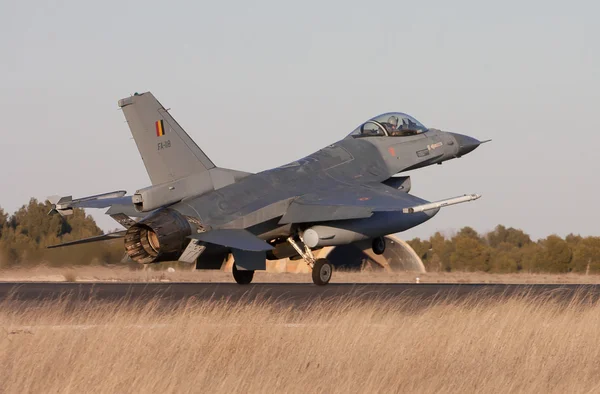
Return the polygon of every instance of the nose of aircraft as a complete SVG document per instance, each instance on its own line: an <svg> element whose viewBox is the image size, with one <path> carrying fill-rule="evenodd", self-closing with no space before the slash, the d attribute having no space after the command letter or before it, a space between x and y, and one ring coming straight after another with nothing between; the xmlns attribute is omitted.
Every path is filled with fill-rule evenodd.
<svg viewBox="0 0 600 394"><path fill-rule="evenodd" d="M458 145L458 149L457 156L462 156L472 151L478 147L482 142L472 137L456 133L448 133L453 136L456 141Z"/></svg>

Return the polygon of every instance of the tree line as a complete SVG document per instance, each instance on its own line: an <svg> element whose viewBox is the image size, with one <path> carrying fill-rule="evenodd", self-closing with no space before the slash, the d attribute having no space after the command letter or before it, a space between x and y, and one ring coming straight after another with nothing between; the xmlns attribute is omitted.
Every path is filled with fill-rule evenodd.
<svg viewBox="0 0 600 394"><path fill-rule="evenodd" d="M85 213L83 209L75 209L72 215L63 218L59 215L48 215L52 205L48 202L41 203L33 197L29 202L10 216L0 207L0 268L33 266L41 264L55 266L81 265L115 263L121 261L124 251L122 242L110 241L52 249L46 249L47 246L103 234L102 230L97 226L93 218Z"/></svg>
<svg viewBox="0 0 600 394"><path fill-rule="evenodd" d="M571 234L564 238L554 235L533 242L529 235L519 229L499 225L492 231L481 235L469 227L465 227L452 236L445 236L438 232L426 240L418 238L407 241L421 258L428 271L478 271L494 273L533 272L564 273L570 272L587 273L600 273L600 237L583 237ZM0 268L29 266L41 264L59 266L120 263L124 256L122 239L46 250L46 246L103 234L102 230L97 226L93 218L80 209L75 209L73 214L64 218L59 215L48 215L52 205L48 202L40 202L34 198L10 216L0 207Z"/></svg>
<svg viewBox="0 0 600 394"><path fill-rule="evenodd" d="M453 236L447 237L438 232L426 240L416 238L407 242L422 259L427 271L478 271L494 273L536 272L557 273L600 273L600 237L583 237L571 234L563 238L554 234L535 242L522 230L498 225L494 230L485 234L479 234L470 227L464 227Z"/></svg>

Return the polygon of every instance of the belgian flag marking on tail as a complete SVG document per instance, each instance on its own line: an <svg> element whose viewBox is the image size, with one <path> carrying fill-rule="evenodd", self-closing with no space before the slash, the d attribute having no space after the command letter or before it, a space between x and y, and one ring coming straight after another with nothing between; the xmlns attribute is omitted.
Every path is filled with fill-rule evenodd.
<svg viewBox="0 0 600 394"><path fill-rule="evenodd" d="M165 134L163 120L159 120L155 122L156 133L157 137L164 136Z"/></svg>

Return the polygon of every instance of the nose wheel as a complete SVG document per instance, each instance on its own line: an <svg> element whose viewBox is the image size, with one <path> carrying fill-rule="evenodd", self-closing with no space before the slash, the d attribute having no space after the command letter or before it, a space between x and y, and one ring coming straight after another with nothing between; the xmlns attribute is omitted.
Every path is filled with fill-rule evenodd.
<svg viewBox="0 0 600 394"><path fill-rule="evenodd" d="M303 240L301 235L297 235L305 248L301 248L295 240L293 236L290 236L287 240L290 244L303 259L312 270L312 279L314 284L321 286L328 284L331 278L333 271L333 266L326 258L315 259L311 249L307 247Z"/></svg>
<svg viewBox="0 0 600 394"><path fill-rule="evenodd" d="M328 284L331 278L333 270L333 266L327 259L321 258L322 259L317 259L315 263L312 268L312 279L314 284L322 286Z"/></svg>

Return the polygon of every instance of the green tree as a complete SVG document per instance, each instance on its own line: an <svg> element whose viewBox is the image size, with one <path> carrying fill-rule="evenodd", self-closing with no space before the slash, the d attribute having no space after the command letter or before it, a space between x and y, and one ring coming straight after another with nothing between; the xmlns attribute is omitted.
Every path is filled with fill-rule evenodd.
<svg viewBox="0 0 600 394"><path fill-rule="evenodd" d="M575 235L571 233L572 234L568 234L565 238L565 241L568 243L572 250L574 250L576 247L583 239L580 235Z"/></svg>
<svg viewBox="0 0 600 394"><path fill-rule="evenodd" d="M423 261L427 260L428 256L428 252L429 252L431 248L431 244L430 242L426 240L422 240L419 238L415 238L415 239L408 241L407 242L415 252Z"/></svg>
<svg viewBox="0 0 600 394"><path fill-rule="evenodd" d="M8 214L6 214L4 210L0 206L0 268L4 267L7 263L8 259L7 258L7 248L5 242L3 238L3 233L5 233L8 220Z"/></svg>
<svg viewBox="0 0 600 394"><path fill-rule="evenodd" d="M547 272L551 273L580 272L600 273L600 237L590 237L584 238L578 235L570 234L563 239L556 234L534 243L528 234L518 229L498 225L493 231L481 236L471 227L463 227L452 239L448 240L439 232L430 237L429 242L418 239L413 240L411 244L420 256L425 257L424 264L428 270L459 271L481 271L503 273L524 271L529 272Z"/></svg>
<svg viewBox="0 0 600 394"><path fill-rule="evenodd" d="M472 228L468 226L464 227L458 232L456 236L459 237L464 237L473 239L479 242L481 239L477 231Z"/></svg>
<svg viewBox="0 0 600 394"><path fill-rule="evenodd" d="M558 236L556 235L550 235L544 240L540 241L542 248L542 252L537 254L535 268L536 270L541 272L562 273L569 272L572 258L572 252L567 242Z"/></svg>
<svg viewBox="0 0 600 394"><path fill-rule="evenodd" d="M0 206L0 239L1 237L3 228L7 225L8 221L8 215Z"/></svg>
<svg viewBox="0 0 600 394"><path fill-rule="evenodd" d="M540 272L537 266L540 259L539 257L543 251L541 246L537 243L531 243L519 249L520 265L520 270L531 273L536 272Z"/></svg>
<svg viewBox="0 0 600 394"><path fill-rule="evenodd" d="M48 215L50 208L50 203L41 203L32 198L27 205L23 206L8 219L6 224L3 228L2 241L4 265L9 264L34 264L43 263L57 265L64 264L87 264L97 259L98 254L105 253L95 246L85 250L74 247L59 253L45 249L47 245L103 234L91 216L87 216L83 210L75 208L73 215L63 218L58 215Z"/></svg>
<svg viewBox="0 0 600 394"><path fill-rule="evenodd" d="M491 248L490 255L489 272L496 273L511 273L519 271L521 268L521 253L519 248L508 242L502 242L495 248Z"/></svg>
<svg viewBox="0 0 600 394"><path fill-rule="evenodd" d="M453 238L454 250L450 257L452 270L467 271L489 271L490 253L489 247L482 242L479 238L474 238L470 232L464 235L460 234Z"/></svg>
<svg viewBox="0 0 600 394"><path fill-rule="evenodd" d="M494 230L486 235L489 245L494 248L498 247L502 243L507 243L519 248L532 243L532 242L529 236L521 230L515 229L511 227L507 228L502 225L498 225Z"/></svg>
<svg viewBox="0 0 600 394"><path fill-rule="evenodd" d="M432 237L431 235L429 242L431 245L431 249L428 255L430 254L426 268L435 271L444 271L449 272L452 270L450 257L454 249L454 245L450 240L446 240L444 236L440 232L436 232Z"/></svg>
<svg viewBox="0 0 600 394"><path fill-rule="evenodd" d="M587 237L581 239L576 245L571 263L571 270L575 272L584 273L600 273L600 237Z"/></svg>

